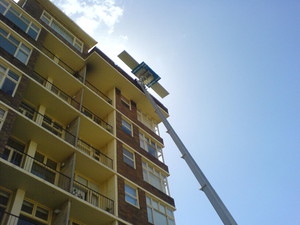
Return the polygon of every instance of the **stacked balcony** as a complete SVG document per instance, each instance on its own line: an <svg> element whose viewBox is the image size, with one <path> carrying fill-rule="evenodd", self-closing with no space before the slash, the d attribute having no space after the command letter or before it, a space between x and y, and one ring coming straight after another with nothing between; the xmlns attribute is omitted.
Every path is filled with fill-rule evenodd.
<svg viewBox="0 0 300 225"><path fill-rule="evenodd" d="M4 152L0 154L1 158L16 166L56 186L63 190L68 192L81 199L95 206L113 214L114 212L114 201L81 183L75 180L71 177L64 174L55 169L50 163L46 164L42 162L37 157L33 157L19 150L14 149L8 146L7 146Z"/></svg>

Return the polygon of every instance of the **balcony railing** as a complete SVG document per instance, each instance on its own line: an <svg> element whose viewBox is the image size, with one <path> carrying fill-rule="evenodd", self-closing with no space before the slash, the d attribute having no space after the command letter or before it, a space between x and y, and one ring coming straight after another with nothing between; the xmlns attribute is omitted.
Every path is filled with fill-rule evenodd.
<svg viewBox="0 0 300 225"><path fill-rule="evenodd" d="M113 160L104 154L99 150L95 148L86 142L80 139L78 139L77 144L77 148L84 153L88 155L94 159L109 167L109 168L113 168Z"/></svg>
<svg viewBox="0 0 300 225"><path fill-rule="evenodd" d="M113 133L113 127L109 124L96 115L91 111L85 107L83 105L81 108L81 112L86 116L93 120L96 123L111 133Z"/></svg>
<svg viewBox="0 0 300 225"><path fill-rule="evenodd" d="M85 85L95 92L97 94L107 101L108 103L112 104L112 100L103 93L93 85L89 82L86 80L85 81Z"/></svg>
<svg viewBox="0 0 300 225"><path fill-rule="evenodd" d="M77 72L60 59L55 56L55 54L50 51L50 50L43 46L41 50L51 59L56 63L58 64L77 79L83 83L98 95L104 99L109 103L112 104L112 100L97 88L85 79Z"/></svg>
<svg viewBox="0 0 300 225"><path fill-rule="evenodd" d="M65 129L54 122L53 125L46 122L49 118L47 116L43 115L38 112L34 110L28 111L28 109L23 108L21 104L21 106L19 109L20 112L28 118L33 121L39 124L37 121L42 121L40 125L63 140L74 146L79 150L89 155L94 159L107 166L110 168L113 168L113 160L104 154L100 152L101 151L93 147L89 144L85 142L78 138L77 143L76 142L76 136L71 133ZM38 119L36 118L39 117Z"/></svg>
<svg viewBox="0 0 300 225"><path fill-rule="evenodd" d="M43 53L44 53L50 58L58 64L68 72L72 74L74 77L76 72L75 70L74 70L69 66L61 60L56 57L55 54L53 54L50 50L43 46L41 49ZM78 76L77 79L80 79L78 80L83 81L83 77Z"/></svg>
<svg viewBox="0 0 300 225"><path fill-rule="evenodd" d="M28 118L36 123L40 125L49 131L62 139L72 145L75 146L76 139L75 135L74 135L65 129L60 125L59 124L52 121L50 125L49 119L50 118L46 116L41 114L38 112L32 109L31 110L29 113L27 108L22 107L22 103L19 109L19 110L19 111Z"/></svg>
<svg viewBox="0 0 300 225"><path fill-rule="evenodd" d="M70 96L55 85L46 79L36 72L35 72L28 74L29 76L42 85L48 89L53 93L66 102L78 110L80 109L80 104L79 102L75 100Z"/></svg>
<svg viewBox="0 0 300 225"><path fill-rule="evenodd" d="M94 190L76 181L74 181L73 189L72 194L78 197L79 198L84 200L90 203L95 206L105 210L113 214L114 210L114 202L110 199Z"/></svg>
<svg viewBox="0 0 300 225"><path fill-rule="evenodd" d="M50 87L50 91L52 92L60 98L72 106L76 109L81 111L81 113L90 118L96 123L108 131L112 133L113 133L113 127L109 124L96 115L90 110L83 106L80 107L80 103L75 100L70 96L52 83L47 80L36 72L29 74L29 76L45 87L49 86Z"/></svg>
<svg viewBox="0 0 300 225"><path fill-rule="evenodd" d="M36 176L41 178L46 181L53 184L58 187L66 191L71 193L77 197L84 200L97 207L114 214L114 201L84 185L77 181L73 181L70 177L43 163L31 156L23 152L14 149L10 147L11 148L5 148L4 152L0 153L0 157L21 168L25 170L30 172Z"/></svg>

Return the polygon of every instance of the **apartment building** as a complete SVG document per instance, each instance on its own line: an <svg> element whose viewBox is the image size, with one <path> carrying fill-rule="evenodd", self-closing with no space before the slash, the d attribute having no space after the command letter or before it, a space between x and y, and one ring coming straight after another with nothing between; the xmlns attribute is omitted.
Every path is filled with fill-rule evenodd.
<svg viewBox="0 0 300 225"><path fill-rule="evenodd" d="M158 126L160 120L136 82L94 45L98 43L48 0L21 0L17 2L10 0L0 0L0 221L0 225L46 225L175 225L174 214L175 206L170 194L167 179L169 172L163 156L163 141L159 134ZM168 109L156 100L163 113L168 117Z"/></svg>

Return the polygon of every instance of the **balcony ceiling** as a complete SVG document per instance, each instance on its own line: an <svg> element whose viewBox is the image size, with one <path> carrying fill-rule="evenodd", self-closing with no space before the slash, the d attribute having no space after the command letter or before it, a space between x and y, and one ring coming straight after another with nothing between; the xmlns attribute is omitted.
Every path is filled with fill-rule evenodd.
<svg viewBox="0 0 300 225"><path fill-rule="evenodd" d="M40 0L38 0L39 3L45 8L46 8L49 13L53 16L61 23L66 27L68 27L70 32L80 39L84 42L91 48L97 44L97 41L95 40L82 29L71 19L66 15L57 7L50 1Z"/></svg>
<svg viewBox="0 0 300 225"><path fill-rule="evenodd" d="M156 120L156 121L160 121L151 104L146 98L142 91L138 88L130 81L126 78L118 71L106 61L100 55L95 52L93 52L87 59L88 70L87 79L95 86L101 90L107 92L115 87L121 90L121 92L126 93L126 97L134 101L138 106L140 108L150 116ZM166 112L162 110L165 116L167 117L169 116Z"/></svg>
<svg viewBox="0 0 300 225"><path fill-rule="evenodd" d="M64 43L53 34L52 33L48 33L43 43L44 46L49 50L57 57L65 63L75 71L79 71L84 65L84 60L72 49Z"/></svg>

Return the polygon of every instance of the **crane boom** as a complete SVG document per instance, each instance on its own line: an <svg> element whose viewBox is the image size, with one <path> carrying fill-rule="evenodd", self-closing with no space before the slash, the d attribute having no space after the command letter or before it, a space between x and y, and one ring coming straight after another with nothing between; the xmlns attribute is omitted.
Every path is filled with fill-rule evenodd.
<svg viewBox="0 0 300 225"><path fill-rule="evenodd" d="M238 225L218 195L201 170L179 137L155 102L151 95L147 91L142 81L137 81L144 92L147 98L155 109L155 111L160 118L167 130L167 132L171 137L177 146L182 155L182 157L186 162L189 167L198 181L201 187L200 189L204 192L217 213L224 224L225 225Z"/></svg>
<svg viewBox="0 0 300 225"><path fill-rule="evenodd" d="M217 213L222 221L224 225L237 225L234 219L224 204L195 161L185 146L162 112L152 97L146 89L146 86L153 89L159 96L163 98L169 94L167 90L157 82L160 78L147 64L143 62L139 64L136 60L125 51L121 52L118 57L129 67L132 69L132 73L139 79L137 81L139 85L152 105L155 111L158 115L165 126L169 134L177 146L181 153L183 158L186 162L189 167L199 183L201 187L200 189L204 192Z"/></svg>

